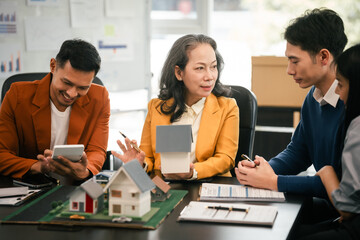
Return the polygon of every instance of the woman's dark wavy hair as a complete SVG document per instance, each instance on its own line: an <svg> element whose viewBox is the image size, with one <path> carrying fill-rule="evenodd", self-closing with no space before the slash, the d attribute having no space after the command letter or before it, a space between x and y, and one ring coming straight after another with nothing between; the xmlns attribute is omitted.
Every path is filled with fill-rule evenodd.
<svg viewBox="0 0 360 240"><path fill-rule="evenodd" d="M217 50L217 43L211 38L201 34L188 34L176 40L169 52L166 60L162 69L160 80L160 92L158 96L159 99L163 100L160 105L161 112L167 115L172 114L170 121L172 122L176 121L181 117L185 110L185 86L183 81L178 81L175 75L175 66L177 66L183 71L188 62L188 52L192 50L201 44L209 44L215 52L217 62L218 76L212 93L216 96L230 96L230 89L224 86L220 81L220 75L224 65L223 58ZM174 98L174 101L172 105L168 105L165 101Z"/></svg>
<svg viewBox="0 0 360 240"><path fill-rule="evenodd" d="M345 134L350 124L353 119L360 115L360 43L350 48L345 51L335 59L335 63L337 67L337 74L339 74L348 80L349 84L349 89L348 96L345 109L344 132Z"/></svg>

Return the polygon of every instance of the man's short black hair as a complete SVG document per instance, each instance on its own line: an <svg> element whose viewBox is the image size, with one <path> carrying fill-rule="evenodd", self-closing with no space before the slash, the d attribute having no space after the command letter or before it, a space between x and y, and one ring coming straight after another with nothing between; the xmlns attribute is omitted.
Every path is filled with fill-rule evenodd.
<svg viewBox="0 0 360 240"><path fill-rule="evenodd" d="M312 56L318 53L323 48L327 49L333 56L335 58L342 53L347 42L347 38L344 32L344 25L342 20L338 14L335 11L325 8L309 10L300 17L294 19L286 29L284 37L291 44L299 47L303 50L308 52Z"/></svg>
<svg viewBox="0 0 360 240"><path fill-rule="evenodd" d="M93 45L87 42L80 39L73 39L71 40L66 40L62 45L59 52L56 57L57 64L61 68L63 68L66 62L69 60L72 67L75 69L87 72L95 71L95 76L100 69L101 59L99 53Z"/></svg>

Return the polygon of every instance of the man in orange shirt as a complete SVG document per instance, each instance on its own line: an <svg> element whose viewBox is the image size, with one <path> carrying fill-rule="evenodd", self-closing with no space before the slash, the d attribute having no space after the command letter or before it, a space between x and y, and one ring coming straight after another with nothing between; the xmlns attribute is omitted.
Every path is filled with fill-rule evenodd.
<svg viewBox="0 0 360 240"><path fill-rule="evenodd" d="M0 174L20 179L30 175L41 174L55 174L72 182L85 180L100 171L105 160L108 139L110 108L108 91L102 86L91 83L100 68L101 59L95 47L87 42L77 39L65 41L56 57L50 60L50 72L43 79L30 82L17 82L12 84L3 101L0 112ZM83 144L85 149L80 162L74 162L62 157L56 160L51 158L53 146L64 144Z"/></svg>

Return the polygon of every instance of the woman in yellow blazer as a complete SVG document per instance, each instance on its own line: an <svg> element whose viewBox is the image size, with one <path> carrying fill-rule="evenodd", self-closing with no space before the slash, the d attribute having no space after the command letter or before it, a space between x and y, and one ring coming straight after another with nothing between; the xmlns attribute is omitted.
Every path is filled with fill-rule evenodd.
<svg viewBox="0 0 360 240"><path fill-rule="evenodd" d="M229 170L234 167L238 145L239 127L239 111L235 99L227 98L230 94L230 90L222 85L219 79L223 64L223 60L217 49L216 42L208 36L191 34L179 38L173 45L163 66L160 82L160 93L157 99L152 99L148 105L148 112L143 129L140 148L144 152L138 153L132 148L128 139L125 140L126 148L119 140L118 143L125 155L113 153L125 162L136 157L149 173L161 169L161 163L160 154L155 152L156 140L156 126L160 125L183 124L191 124L194 142L191 148L191 157L192 162L189 173L173 174L167 174L165 178L176 179L201 179L221 174L231 176ZM133 140L132 144L137 143Z"/></svg>

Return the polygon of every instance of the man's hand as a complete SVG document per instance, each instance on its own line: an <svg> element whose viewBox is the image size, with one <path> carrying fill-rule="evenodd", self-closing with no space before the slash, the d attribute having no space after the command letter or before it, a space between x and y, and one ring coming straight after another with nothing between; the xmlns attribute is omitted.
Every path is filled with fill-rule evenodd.
<svg viewBox="0 0 360 240"><path fill-rule="evenodd" d="M254 187L268 189L277 191L277 176L270 165L264 158L255 155L254 163L247 160L242 160L244 161L239 162L238 166L235 170L236 176L239 182L244 185L248 185Z"/></svg>
<svg viewBox="0 0 360 240"><path fill-rule="evenodd" d="M241 166L253 168L259 165L260 163L260 159L262 158L256 155L254 160L252 161L254 162L252 162L248 160L243 160L238 163L240 164L241 162Z"/></svg>
<svg viewBox="0 0 360 240"><path fill-rule="evenodd" d="M118 144L123 153L124 154L120 154L114 151L110 151L113 155L121 160L125 163L126 163L136 158L139 162L142 167L144 165L145 155L144 151L139 152L134 148L133 148L131 144L138 146L136 140L132 140L130 143L130 140L127 138L125 138L125 145L119 140L117 140L117 144Z"/></svg>
<svg viewBox="0 0 360 240"><path fill-rule="evenodd" d="M164 177L167 179L180 180L185 179L183 180L189 179L193 176L194 164L192 163L190 163L190 172L188 173L180 173L168 174L164 174Z"/></svg>
<svg viewBox="0 0 360 240"><path fill-rule="evenodd" d="M51 158L51 155L46 158L49 163L50 169L50 171L66 177L68 177L75 180L82 180L86 178L90 175L90 171L87 168L88 163L87 156L85 152L83 152L81 159L77 162L73 162L70 160L64 157L60 156L55 160Z"/></svg>
<svg viewBox="0 0 360 240"><path fill-rule="evenodd" d="M49 173L51 170L50 171L50 166L48 161L44 155L40 154L37 156L38 161L31 166L30 170L31 174L36 174L40 173L45 174Z"/></svg>

